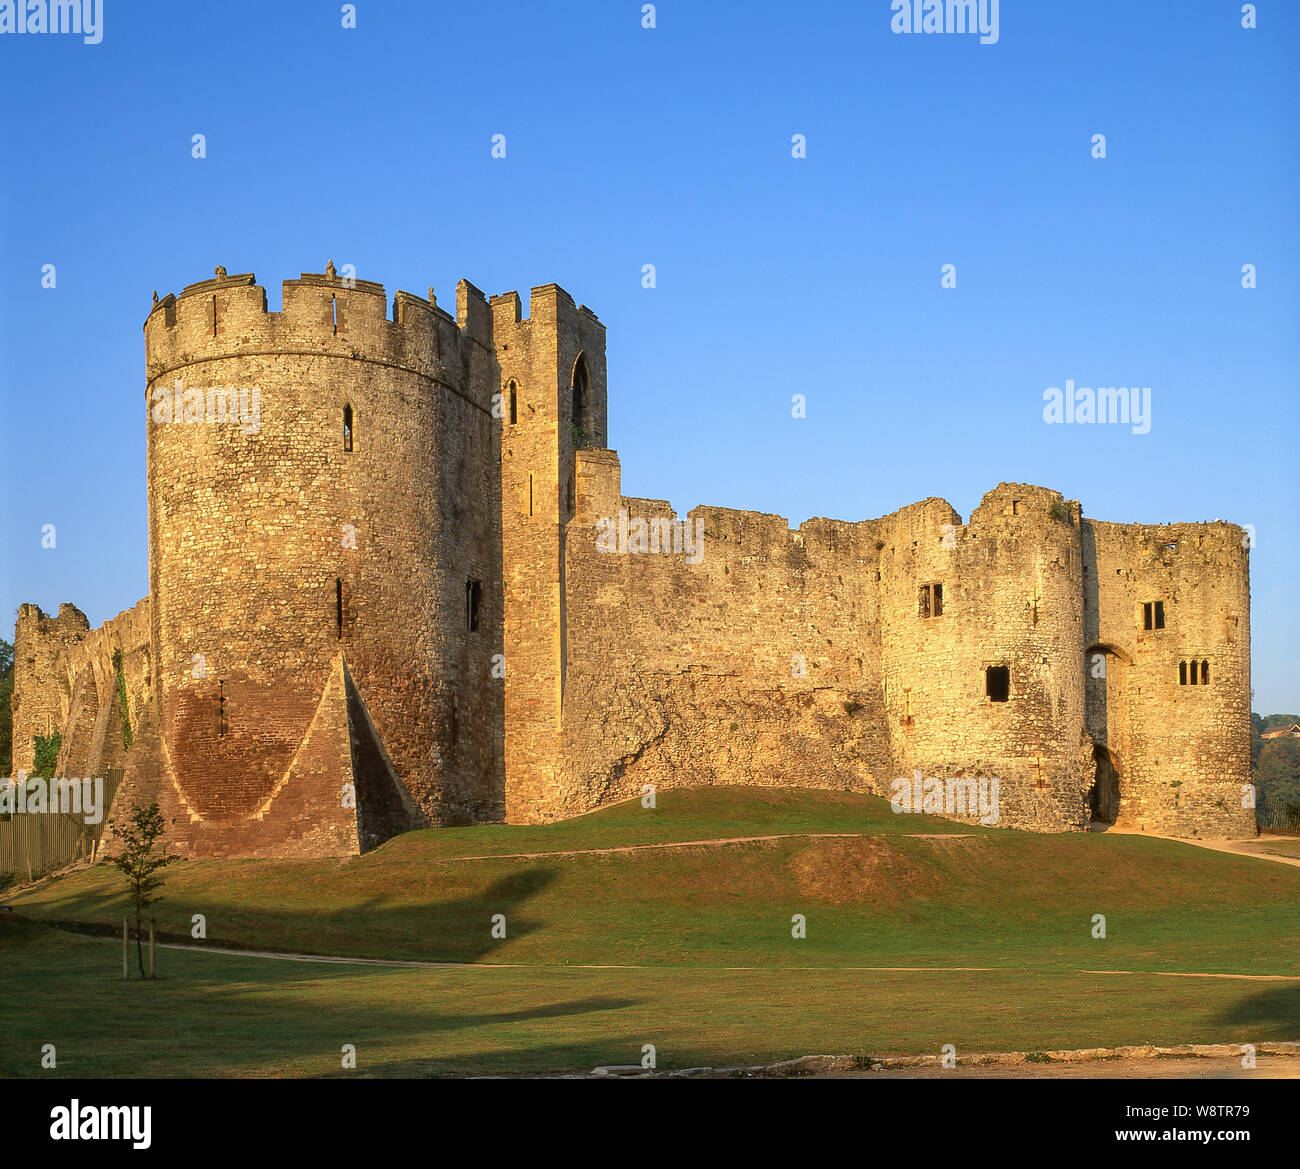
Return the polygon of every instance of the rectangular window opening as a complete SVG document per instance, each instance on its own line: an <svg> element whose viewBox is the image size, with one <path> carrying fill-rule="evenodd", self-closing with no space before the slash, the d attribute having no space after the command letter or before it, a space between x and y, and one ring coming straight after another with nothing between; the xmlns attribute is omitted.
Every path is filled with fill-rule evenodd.
<svg viewBox="0 0 1300 1169"><path fill-rule="evenodd" d="M1007 702L1009 698L1010 682L1008 666L988 666L986 670L986 696L993 702Z"/></svg>
<svg viewBox="0 0 1300 1169"><path fill-rule="evenodd" d="M918 615L923 618L937 617L943 614L943 584L932 582L919 587L918 600Z"/></svg>

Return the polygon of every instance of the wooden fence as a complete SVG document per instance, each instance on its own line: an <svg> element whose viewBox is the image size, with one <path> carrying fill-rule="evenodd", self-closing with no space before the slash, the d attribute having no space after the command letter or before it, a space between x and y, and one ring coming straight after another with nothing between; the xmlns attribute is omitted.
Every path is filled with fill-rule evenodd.
<svg viewBox="0 0 1300 1169"><path fill-rule="evenodd" d="M30 880L82 859L90 859L102 835L114 797L123 775L123 768L113 768L104 779L102 817L98 824L85 824L84 814L68 813L17 813L0 822L0 876L11 874Z"/></svg>

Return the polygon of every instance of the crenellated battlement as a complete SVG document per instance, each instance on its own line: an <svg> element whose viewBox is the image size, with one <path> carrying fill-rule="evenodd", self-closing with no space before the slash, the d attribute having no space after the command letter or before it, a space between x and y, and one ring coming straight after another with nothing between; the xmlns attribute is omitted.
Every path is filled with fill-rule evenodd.
<svg viewBox="0 0 1300 1169"><path fill-rule="evenodd" d="M604 326L595 312L585 305L576 303L573 297L560 285L552 283L530 288L529 316L522 314L522 301L518 291L514 290L491 296L488 301L496 326L529 325L536 320L552 326L557 319L569 317L585 326L592 326L604 332Z"/></svg>
<svg viewBox="0 0 1300 1169"><path fill-rule="evenodd" d="M463 347L467 339L491 347L491 315L485 296L465 280L458 286L456 316L439 306L431 287L426 298L401 289L389 301L382 283L340 276L331 262L325 273L308 273L282 282L282 309L269 312L266 293L253 273L230 275L218 267L215 277L186 286L179 295L156 296L144 327L148 376L150 383L185 366L227 358L280 353L365 360L412 370L441 381L464 364Z"/></svg>

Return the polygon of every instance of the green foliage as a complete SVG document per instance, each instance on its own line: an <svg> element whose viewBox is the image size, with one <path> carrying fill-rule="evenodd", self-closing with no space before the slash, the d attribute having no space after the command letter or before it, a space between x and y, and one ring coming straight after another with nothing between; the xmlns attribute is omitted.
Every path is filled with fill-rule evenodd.
<svg viewBox="0 0 1300 1169"><path fill-rule="evenodd" d="M1266 716L1259 716L1252 713L1252 724L1258 718L1260 733L1281 726L1286 726L1296 723L1300 723L1300 715L1286 714L1274 714Z"/></svg>
<svg viewBox="0 0 1300 1169"><path fill-rule="evenodd" d="M1284 738L1265 740L1260 736L1266 730L1300 721L1300 717L1291 715L1279 715L1260 716L1252 713L1252 778L1260 802L1275 799L1285 804L1300 804L1300 739Z"/></svg>
<svg viewBox="0 0 1300 1169"><path fill-rule="evenodd" d="M116 688L121 722L123 745L125 749L129 749L133 742L133 732L131 727L127 694L123 666L122 650L116 649L112 657L112 663L116 676Z"/></svg>
<svg viewBox="0 0 1300 1169"><path fill-rule="evenodd" d="M165 822L156 802L145 807L135 803L125 821L119 819L114 827L123 845L123 852L112 860L112 864L127 880L135 910L137 953L141 976L145 977L141 939L143 910L163 899L159 891L164 882L160 870L181 858L165 855L165 846L161 855L154 851L165 830Z"/></svg>
<svg viewBox="0 0 1300 1169"><path fill-rule="evenodd" d="M31 773L32 777L50 778L54 775L61 746L61 732L55 731L48 736L34 736L34 761Z"/></svg>
<svg viewBox="0 0 1300 1169"><path fill-rule="evenodd" d="M581 426L573 425L571 428L571 437L573 445L575 449L586 449L590 444L591 438Z"/></svg>
<svg viewBox="0 0 1300 1169"><path fill-rule="evenodd" d="M1061 522L1070 523L1070 512L1062 500L1054 500L1049 510L1049 516L1053 519Z"/></svg>

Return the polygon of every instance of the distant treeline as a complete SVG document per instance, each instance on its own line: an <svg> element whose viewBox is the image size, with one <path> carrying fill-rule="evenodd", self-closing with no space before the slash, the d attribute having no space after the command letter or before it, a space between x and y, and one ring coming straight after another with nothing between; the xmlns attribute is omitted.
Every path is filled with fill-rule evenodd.
<svg viewBox="0 0 1300 1169"><path fill-rule="evenodd" d="M1264 731L1300 722L1300 716L1285 714L1260 715L1252 713L1252 731L1251 748L1253 781L1261 798L1276 797L1290 803L1300 803L1300 738L1282 737L1267 740L1262 737Z"/></svg>

